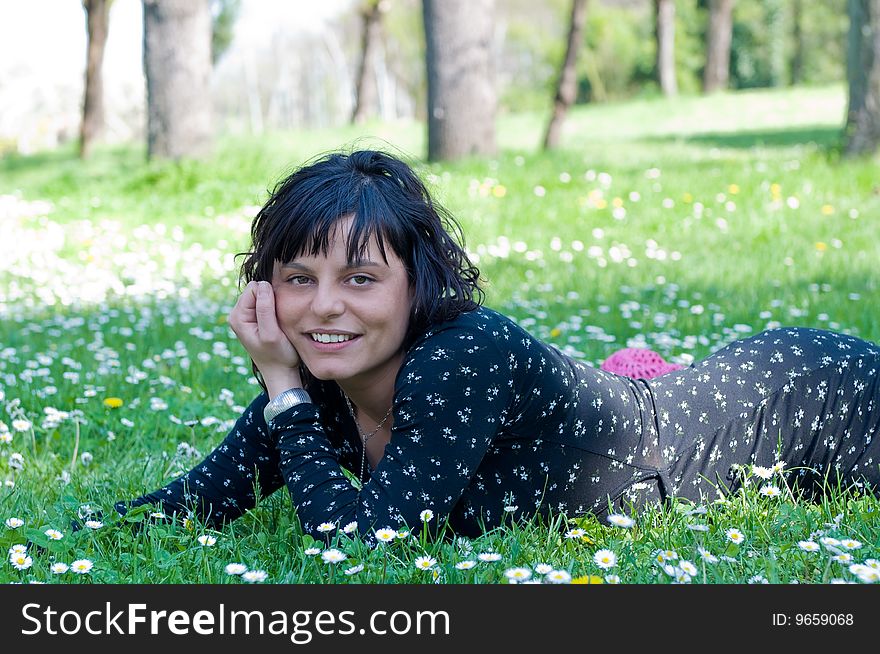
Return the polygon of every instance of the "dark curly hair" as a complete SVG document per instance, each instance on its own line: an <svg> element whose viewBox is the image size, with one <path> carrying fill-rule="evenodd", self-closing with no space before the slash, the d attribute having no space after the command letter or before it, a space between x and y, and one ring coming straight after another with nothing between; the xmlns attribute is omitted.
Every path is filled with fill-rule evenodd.
<svg viewBox="0 0 880 654"><path fill-rule="evenodd" d="M271 280L275 261L289 261L305 253L311 256L327 255L336 224L343 217L354 216L346 247L350 263L362 257L371 238L375 236L382 255L387 264L386 247L390 248L404 264L414 296L404 347L408 347L427 327L456 317L462 313L477 308L485 296L479 285L479 271L470 261L461 244L461 228L452 216L432 199L425 185L406 163L384 152L372 150L360 150L349 153L334 152L307 163L281 181L256 216L251 226L252 250L245 253L240 276L244 282Z"/></svg>

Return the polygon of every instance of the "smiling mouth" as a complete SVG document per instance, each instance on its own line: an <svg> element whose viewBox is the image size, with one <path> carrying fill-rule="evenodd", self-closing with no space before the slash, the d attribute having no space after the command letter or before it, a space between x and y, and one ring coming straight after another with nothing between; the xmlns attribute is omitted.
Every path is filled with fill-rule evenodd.
<svg viewBox="0 0 880 654"><path fill-rule="evenodd" d="M340 334L311 333L309 335L313 341L321 343L340 343L349 341L357 337L356 335Z"/></svg>

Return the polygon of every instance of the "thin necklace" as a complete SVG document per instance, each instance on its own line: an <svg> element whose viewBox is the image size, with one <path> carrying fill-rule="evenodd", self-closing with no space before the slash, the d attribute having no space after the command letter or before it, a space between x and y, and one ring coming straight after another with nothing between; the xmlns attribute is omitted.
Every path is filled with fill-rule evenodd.
<svg viewBox="0 0 880 654"><path fill-rule="evenodd" d="M343 396L351 416L354 421L360 437L362 441L362 451L360 471L358 479L363 485L366 459L366 443L380 430L387 420L392 412L393 404L389 409L373 431L368 434L364 433L355 415L355 411L352 403L348 397L343 392Z"/></svg>

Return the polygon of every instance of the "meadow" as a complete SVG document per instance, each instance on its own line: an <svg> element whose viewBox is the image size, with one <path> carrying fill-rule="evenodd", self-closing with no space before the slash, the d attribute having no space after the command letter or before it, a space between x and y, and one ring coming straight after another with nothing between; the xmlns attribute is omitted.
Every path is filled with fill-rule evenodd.
<svg viewBox="0 0 880 654"><path fill-rule="evenodd" d="M196 519L166 521L149 509L117 517L112 503L156 488L195 464L216 445L257 391L245 352L224 321L238 290L236 254L247 249L250 221L271 187L291 168L323 151L355 146L384 147L413 161L438 198L460 221L468 250L486 278L487 302L540 337L593 366L627 345L651 347L672 362L687 364L740 337L778 326L811 325L879 341L880 177L876 161L841 161L836 147L845 106L845 89L836 86L722 94L707 98L649 99L579 108L570 115L563 147L549 154L538 151L544 116L524 113L499 117L499 155L443 164L418 163L425 144L422 124L406 123L221 138L212 157L202 162L146 163L143 148L106 146L83 164L72 147L0 160L0 544L9 555L0 566L0 582L97 583L871 583L880 580L880 499L839 487L814 504L789 492L784 468L744 470L749 481L738 494L650 509L604 521L561 517L505 526L475 539L418 537L401 528L372 550L339 526L328 527L326 544L302 535L286 491L280 491L222 530L209 530Z"/></svg>

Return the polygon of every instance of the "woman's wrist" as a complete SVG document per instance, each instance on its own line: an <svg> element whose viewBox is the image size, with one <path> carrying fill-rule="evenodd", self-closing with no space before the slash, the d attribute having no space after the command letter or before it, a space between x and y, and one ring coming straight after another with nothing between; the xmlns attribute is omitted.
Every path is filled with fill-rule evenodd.
<svg viewBox="0 0 880 654"><path fill-rule="evenodd" d="M278 395L287 390L293 388L303 388L300 373L295 370L291 369L286 372L269 375L263 374L262 376L270 401Z"/></svg>

